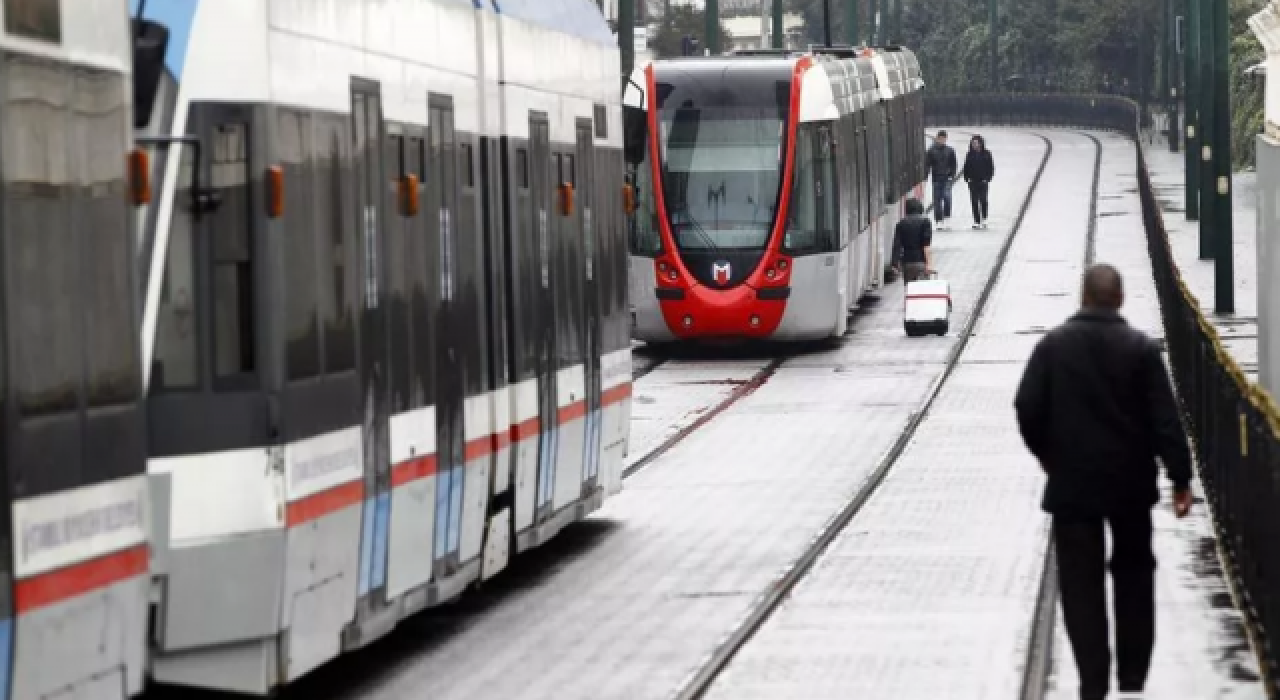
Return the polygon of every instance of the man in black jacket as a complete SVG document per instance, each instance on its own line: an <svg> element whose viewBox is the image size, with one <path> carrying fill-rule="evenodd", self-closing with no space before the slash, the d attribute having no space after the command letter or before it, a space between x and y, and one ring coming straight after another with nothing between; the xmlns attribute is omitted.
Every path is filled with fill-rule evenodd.
<svg viewBox="0 0 1280 700"><path fill-rule="evenodd" d="M1049 477L1042 507L1052 515L1064 620L1080 673L1082 700L1104 700L1109 688L1110 656L1106 602L1104 523L1109 524L1113 540L1111 567L1115 593L1117 670L1120 692L1142 692L1154 643L1155 608L1151 508L1159 501L1157 457L1163 463L1174 488L1174 510L1182 518L1190 511L1191 455L1178 408L1158 345L1119 317L1124 291L1119 273L1110 265L1095 265L1085 273L1082 310L1041 340L1033 352L1018 390L1015 405L1022 438Z"/></svg>
<svg viewBox="0 0 1280 700"><path fill-rule="evenodd" d="M989 183L994 177L994 163L992 155L985 147L985 140L979 135L974 135L970 142L970 149L967 153L962 172L969 189L973 218L973 229L985 228L989 210L988 195Z"/></svg>
<svg viewBox="0 0 1280 700"><path fill-rule="evenodd" d="M947 145L947 131L939 131L933 143L926 153L926 169L931 178L933 190L934 216L940 230L951 215L951 185L957 173L957 161L955 151Z"/></svg>
<svg viewBox="0 0 1280 700"><path fill-rule="evenodd" d="M895 272L902 270L905 282L910 282L925 278L932 268L931 244L932 230L929 220L924 214L923 204L913 197L907 199L905 204L907 216L896 224L892 248L891 265Z"/></svg>

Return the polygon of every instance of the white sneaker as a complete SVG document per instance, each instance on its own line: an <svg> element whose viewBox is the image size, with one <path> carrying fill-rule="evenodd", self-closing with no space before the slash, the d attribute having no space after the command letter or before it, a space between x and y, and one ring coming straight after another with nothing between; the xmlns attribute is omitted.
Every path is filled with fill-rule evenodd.
<svg viewBox="0 0 1280 700"><path fill-rule="evenodd" d="M975 223L972 225L972 229L977 230L983 227L981 223Z"/></svg>

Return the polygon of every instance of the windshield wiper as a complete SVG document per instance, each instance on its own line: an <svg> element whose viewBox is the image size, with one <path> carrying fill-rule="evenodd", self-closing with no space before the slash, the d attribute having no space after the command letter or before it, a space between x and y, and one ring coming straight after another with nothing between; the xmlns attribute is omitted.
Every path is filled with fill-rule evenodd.
<svg viewBox="0 0 1280 700"><path fill-rule="evenodd" d="M692 215L689 210L687 204L675 209L673 213L679 213L683 214L685 220L685 225L692 229L706 245L708 249L714 252L719 252L720 248L716 244L714 239L699 223Z"/></svg>

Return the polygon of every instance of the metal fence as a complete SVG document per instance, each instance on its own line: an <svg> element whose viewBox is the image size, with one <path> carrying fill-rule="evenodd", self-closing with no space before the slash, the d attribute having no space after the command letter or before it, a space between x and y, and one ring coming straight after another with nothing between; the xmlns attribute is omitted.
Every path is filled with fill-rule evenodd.
<svg viewBox="0 0 1280 700"><path fill-rule="evenodd" d="M1224 346L1183 279L1173 257L1163 219L1152 188L1141 147L1137 163L1143 214L1174 379L1193 441L1200 476L1210 505L1226 569L1263 667L1269 696L1280 697L1280 545L1280 411L1269 395L1249 381ZM929 126L1065 126L1118 131L1139 139L1144 120L1136 103L1123 97L1095 95L967 95L925 98L925 123Z"/></svg>

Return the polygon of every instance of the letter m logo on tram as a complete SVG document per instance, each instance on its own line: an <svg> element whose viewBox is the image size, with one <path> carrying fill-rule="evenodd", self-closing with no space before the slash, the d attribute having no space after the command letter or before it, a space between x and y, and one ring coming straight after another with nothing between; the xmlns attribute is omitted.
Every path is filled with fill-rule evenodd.
<svg viewBox="0 0 1280 700"><path fill-rule="evenodd" d="M717 262L712 264L712 270L713 278L717 284L723 286L728 284L730 279L730 263L726 262Z"/></svg>

